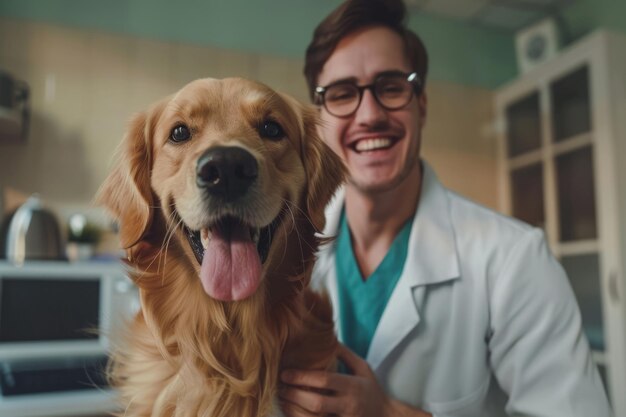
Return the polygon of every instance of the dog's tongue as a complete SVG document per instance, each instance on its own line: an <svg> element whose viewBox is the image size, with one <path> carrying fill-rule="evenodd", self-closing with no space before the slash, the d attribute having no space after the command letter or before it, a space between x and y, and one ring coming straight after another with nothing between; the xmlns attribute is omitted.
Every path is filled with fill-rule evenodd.
<svg viewBox="0 0 626 417"><path fill-rule="evenodd" d="M204 289L209 296L222 301L233 301L245 299L254 293L260 284L261 268L261 263L256 246L250 237L249 228L238 222L230 221L213 228L208 247L205 251L201 267L200 276Z"/></svg>

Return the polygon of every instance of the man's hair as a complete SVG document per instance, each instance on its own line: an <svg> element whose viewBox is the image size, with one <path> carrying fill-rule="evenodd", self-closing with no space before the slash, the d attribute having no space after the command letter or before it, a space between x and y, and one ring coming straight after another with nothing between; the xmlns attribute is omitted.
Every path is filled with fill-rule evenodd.
<svg viewBox="0 0 626 417"><path fill-rule="evenodd" d="M427 52L420 38L405 26L406 8L402 0L347 0L332 12L318 25L313 34L313 38L306 51L304 71L311 99L313 99L319 75L338 44L344 37L362 28L372 26L383 26L389 28L400 35L405 47L405 53L413 70L417 72L423 85L425 84L428 65L428 59Z"/></svg>

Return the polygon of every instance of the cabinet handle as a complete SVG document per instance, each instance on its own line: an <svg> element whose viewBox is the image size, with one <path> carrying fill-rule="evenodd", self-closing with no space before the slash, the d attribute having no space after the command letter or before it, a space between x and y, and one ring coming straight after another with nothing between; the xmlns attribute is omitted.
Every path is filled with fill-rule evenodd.
<svg viewBox="0 0 626 417"><path fill-rule="evenodd" d="M620 299L618 279L618 275L616 271L611 271L609 275L608 285L609 293L611 301L615 303L619 303Z"/></svg>

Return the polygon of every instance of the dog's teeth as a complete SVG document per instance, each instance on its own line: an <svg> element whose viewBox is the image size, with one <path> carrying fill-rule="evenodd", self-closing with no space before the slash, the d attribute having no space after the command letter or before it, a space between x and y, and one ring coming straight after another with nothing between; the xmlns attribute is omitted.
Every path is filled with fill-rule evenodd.
<svg viewBox="0 0 626 417"><path fill-rule="evenodd" d="M255 244L258 244L260 236L260 229L258 228L253 228L255 229L251 229L251 235L252 239Z"/></svg>
<svg viewBox="0 0 626 417"><path fill-rule="evenodd" d="M201 241L204 249L207 249L208 247L211 236L211 233L209 229L202 229L201 232Z"/></svg>

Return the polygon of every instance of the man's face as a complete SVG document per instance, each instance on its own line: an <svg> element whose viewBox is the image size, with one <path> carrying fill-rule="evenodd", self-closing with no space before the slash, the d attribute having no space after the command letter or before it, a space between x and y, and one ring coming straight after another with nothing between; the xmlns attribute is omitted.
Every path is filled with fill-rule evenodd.
<svg viewBox="0 0 626 417"><path fill-rule="evenodd" d="M407 179L412 172L419 172L419 158L421 131L425 121L426 109L426 94L412 98L408 105L398 110L385 110L375 99L371 90L365 90L360 105L354 114L348 117L341 118L331 115L323 106L320 111L322 119L321 134L328 145L345 161L350 173L350 184L363 192L374 193L391 190ZM384 72L399 71L409 74L413 71L406 56L402 39L398 34L385 27L376 26L363 29L353 33L342 39L324 66L318 78L318 85L324 86L346 79L352 79L358 86L371 84L378 75Z"/></svg>

